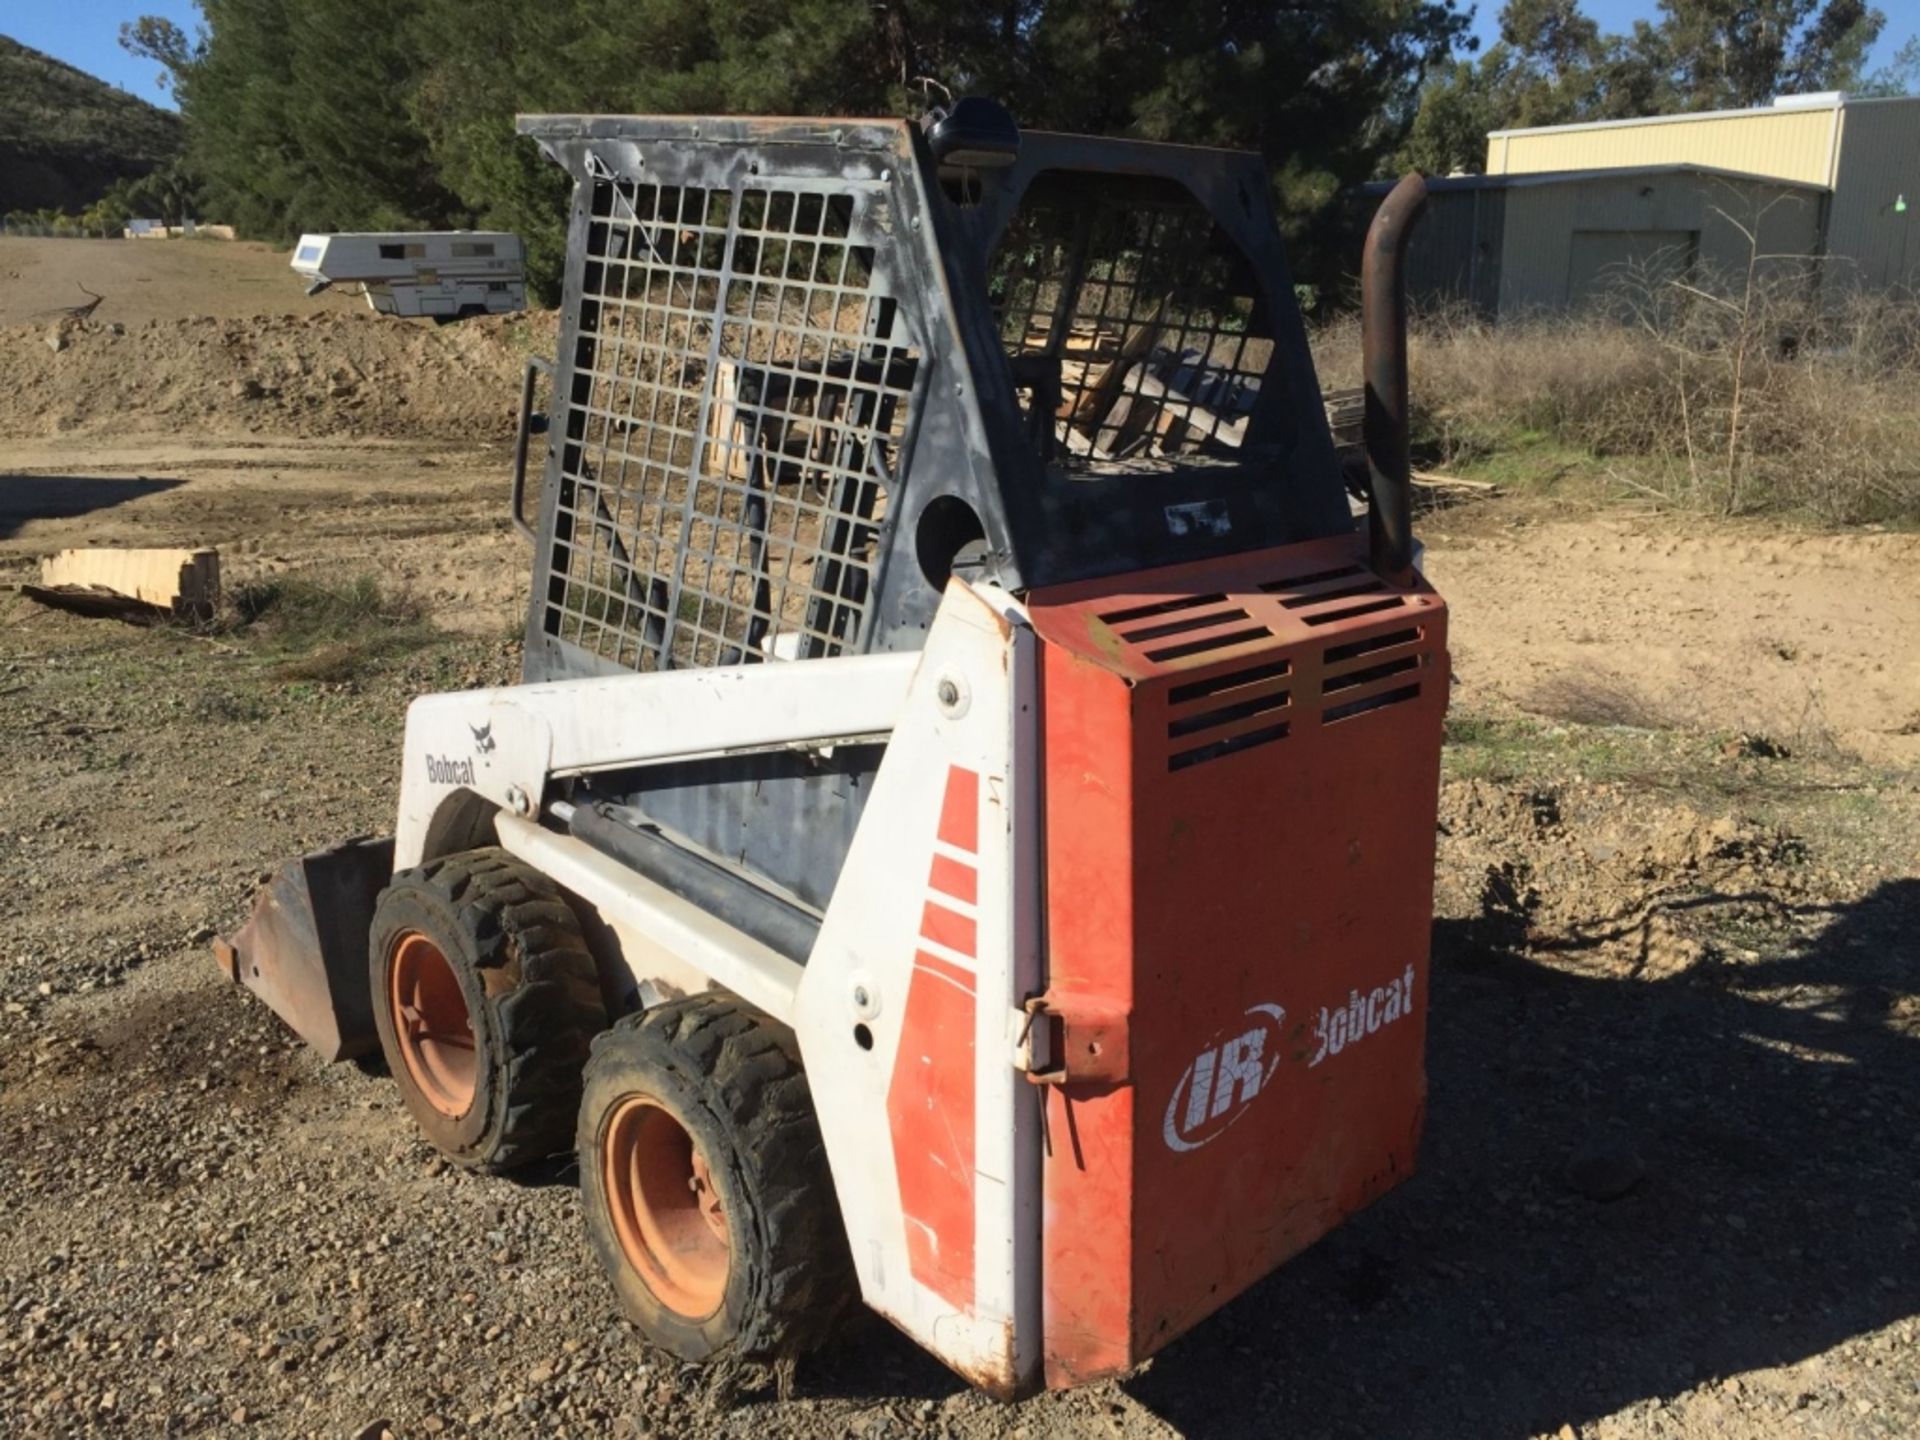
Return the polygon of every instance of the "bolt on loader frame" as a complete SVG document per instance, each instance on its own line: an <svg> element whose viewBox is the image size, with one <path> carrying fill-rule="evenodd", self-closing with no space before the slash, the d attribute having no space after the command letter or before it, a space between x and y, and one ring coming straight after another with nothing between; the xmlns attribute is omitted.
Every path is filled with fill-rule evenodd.
<svg viewBox="0 0 1920 1440"><path fill-rule="evenodd" d="M522 685L418 699L409 710L396 838L308 857L276 883L222 960L331 1057L384 1046L430 1136L464 1159L488 1162L457 1107L548 1064L577 1097L585 1046L491 1053L531 977L602 1018L579 1129L581 1168L617 1287L650 1336L690 1356L725 1348L749 1243L806 1165L728 1159L692 1102L601 1076L630 1031L703 1084L704 1034L771 1034L804 1071L805 1133L825 1145L824 1210L863 1299L972 1382L1006 1397L1102 1378L1136 1364L1412 1172L1424 1110L1424 1032L1438 762L1448 677L1444 606L1411 565L1400 246L1425 197L1412 179L1381 207L1366 254L1371 519L1355 526L1257 156L1035 132L973 151L905 121L545 117L520 126L574 178L563 309L537 515L524 520L525 408L513 513L535 545ZM484 973L463 992L433 962L471 943ZM488 961L489 925L520 947ZM686 1006L729 1005L712 1031ZM403 890L413 920L378 915Z"/></svg>

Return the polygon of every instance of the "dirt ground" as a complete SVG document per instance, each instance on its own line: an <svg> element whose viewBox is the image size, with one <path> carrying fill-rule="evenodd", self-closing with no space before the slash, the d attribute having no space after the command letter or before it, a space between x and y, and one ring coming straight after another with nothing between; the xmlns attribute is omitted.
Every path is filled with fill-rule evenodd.
<svg viewBox="0 0 1920 1440"><path fill-rule="evenodd" d="M1689 516L1588 513L1570 521L1545 504L1508 505L1489 511L1473 506L1433 518L1424 530L1432 576L1462 616L1454 650L1466 687L1457 696L1470 707L1655 729L1682 728L1758 732L1802 748L1838 745L1867 758L1905 765L1920 764L1920 589L1911 580L1920 540L1911 533L1816 533L1787 531L1769 523L1717 522Z"/></svg>
<svg viewBox="0 0 1920 1440"><path fill-rule="evenodd" d="M266 396L272 374L325 373L343 349L394 378L443 361L372 318L222 329L235 340L198 352L192 324L160 317L153 327L47 348L42 324L0 330L0 581L26 577L36 556L74 543L216 543L231 586L294 573L335 583L366 573L420 597L431 627L317 669L262 630L201 634L88 620L0 599L0 1434L357 1436L382 1420L398 1435L1165 1436L1653 1437L1900 1436L1920 1431L1920 712L1920 536L1805 534L1616 512L1562 515L1504 497L1427 518L1430 568L1452 603L1458 680L1442 800L1427 1139L1415 1179L1122 1381L1005 1408L980 1398L883 1324L866 1317L801 1365L788 1400L754 1378L725 1386L647 1350L621 1321L588 1253L567 1165L500 1180L448 1170L418 1139L388 1080L318 1060L213 968L206 942L241 918L256 881L283 857L391 824L403 707L415 693L511 678L529 553L508 524L503 432L474 419L508 406L524 338L504 326L443 332L471 367L442 388L498 387L439 409L437 380L406 376L407 403L354 426ZM147 333L175 371L174 388L121 404L75 352Z"/></svg>

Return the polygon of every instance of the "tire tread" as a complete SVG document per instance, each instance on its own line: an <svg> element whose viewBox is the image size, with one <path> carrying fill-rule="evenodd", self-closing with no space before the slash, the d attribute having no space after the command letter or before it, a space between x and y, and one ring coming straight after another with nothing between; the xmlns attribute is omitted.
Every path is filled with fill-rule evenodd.
<svg viewBox="0 0 1920 1440"><path fill-rule="evenodd" d="M571 1142L585 1064L594 1038L607 1026L597 969L571 907L547 878L503 850L492 848L454 854L397 875L390 889L413 885L441 901L469 941L499 1044L506 1093L497 1103L498 1119L478 1141L474 1153L451 1157L490 1172L507 1170L566 1150Z"/></svg>
<svg viewBox="0 0 1920 1440"><path fill-rule="evenodd" d="M739 999L723 994L706 994L667 1002L623 1019L595 1039L588 1077L606 1068L665 1066L693 1083L732 1144L755 1214L729 1220L750 1224L762 1262L753 1275L750 1297L723 1358L775 1362L815 1346L857 1290L825 1151L792 1032ZM584 1151L592 1141L584 1114L581 1132L583 1176L594 1162Z"/></svg>

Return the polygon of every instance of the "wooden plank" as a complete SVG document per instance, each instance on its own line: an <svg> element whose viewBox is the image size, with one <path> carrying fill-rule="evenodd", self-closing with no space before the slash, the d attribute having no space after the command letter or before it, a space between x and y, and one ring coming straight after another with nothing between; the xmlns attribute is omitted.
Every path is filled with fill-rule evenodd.
<svg viewBox="0 0 1920 1440"><path fill-rule="evenodd" d="M217 551L210 548L89 548L64 550L42 562L40 589L54 595L72 592L115 598L193 618L211 619L219 600L219 563Z"/></svg>
<svg viewBox="0 0 1920 1440"><path fill-rule="evenodd" d="M1057 427L1059 437L1070 453L1077 456L1101 460L1107 460L1113 458L1108 451L1068 423L1062 422Z"/></svg>
<svg viewBox="0 0 1920 1440"><path fill-rule="evenodd" d="M1091 428L1096 432L1116 399L1127 373L1151 352L1162 330L1162 318L1167 299L1162 298L1136 328L1128 333L1117 356L1088 387L1076 402L1071 424L1084 431Z"/></svg>
<svg viewBox="0 0 1920 1440"><path fill-rule="evenodd" d="M1179 416L1200 439L1211 439L1225 445L1236 447L1243 444L1249 417L1243 416L1230 420L1205 407L1191 401L1184 394L1143 371L1137 378L1137 388L1131 384L1128 391L1158 404L1163 411Z"/></svg>
<svg viewBox="0 0 1920 1440"><path fill-rule="evenodd" d="M1477 481L1428 472L1413 471L1411 477L1414 484L1435 488L1456 488L1484 492L1493 492L1497 490L1497 485L1491 482Z"/></svg>
<svg viewBox="0 0 1920 1440"><path fill-rule="evenodd" d="M708 449L710 458L717 450L725 454L724 465L709 458L708 473L723 473L733 480L745 482L749 475L749 457L745 447L748 437L742 426L738 408L739 386L739 367L734 361L722 358L715 362L713 393L707 417Z"/></svg>
<svg viewBox="0 0 1920 1440"><path fill-rule="evenodd" d="M1118 353L1121 345L1121 336L1092 322L1074 322L1068 326L1066 335L1057 347L1051 345L1052 331L1051 316L1035 315L1029 322L1029 326L1021 342L1021 350L1033 353L1054 351L1063 355L1080 355L1092 360L1107 359Z"/></svg>

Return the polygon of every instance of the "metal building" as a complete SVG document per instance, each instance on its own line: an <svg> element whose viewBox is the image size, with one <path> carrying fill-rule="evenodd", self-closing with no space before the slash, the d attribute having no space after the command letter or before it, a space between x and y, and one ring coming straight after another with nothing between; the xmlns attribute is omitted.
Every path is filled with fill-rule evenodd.
<svg viewBox="0 0 1920 1440"><path fill-rule="evenodd" d="M1768 107L1495 132L1488 134L1487 175L1505 177L1646 169L1651 166L1691 166L1799 187L1823 188L1829 196L1819 235L1823 285L1880 289L1915 285L1920 275L1920 133L1920 97L1853 99L1840 92L1782 97Z"/></svg>
<svg viewBox="0 0 1920 1440"><path fill-rule="evenodd" d="M1408 248L1408 286L1418 304L1465 303L1487 318L1575 308L1608 300L1625 288L1677 275L1700 279L1742 272L1756 253L1768 278L1811 279L1829 200L1824 186L1762 178L1701 165L1669 164L1629 168L1509 175L1459 176L1429 181L1431 208Z"/></svg>

